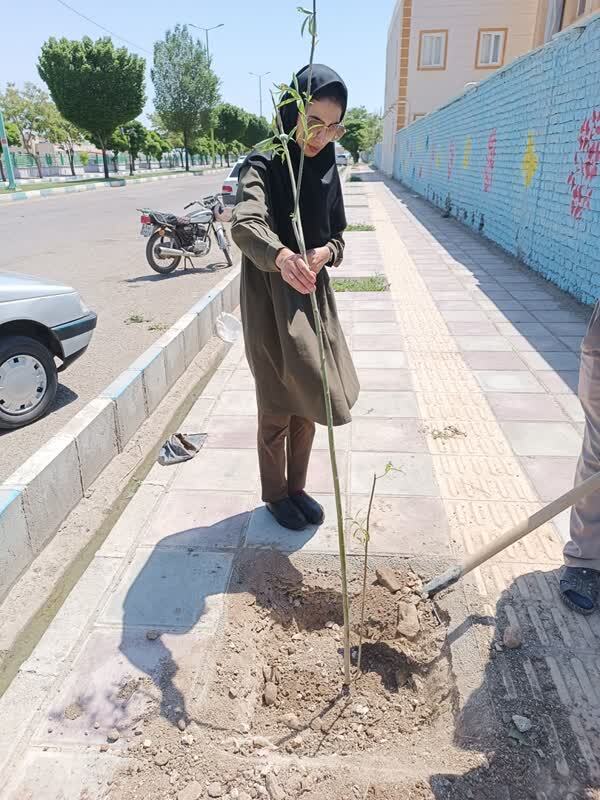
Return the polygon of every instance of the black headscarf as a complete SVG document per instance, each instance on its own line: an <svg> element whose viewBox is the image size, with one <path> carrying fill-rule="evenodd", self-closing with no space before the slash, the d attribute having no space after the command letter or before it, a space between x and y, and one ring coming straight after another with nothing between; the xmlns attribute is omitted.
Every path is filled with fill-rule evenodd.
<svg viewBox="0 0 600 800"><path fill-rule="evenodd" d="M300 197L300 211L307 249L323 246L336 234L341 233L347 227L341 185L336 163L335 144L331 141L315 157L305 157ZM284 245L297 252L298 246L291 222L290 216L293 210L293 197L287 165L279 155L255 151L247 158L247 164L267 171L276 233ZM333 70L325 65L313 64L310 93L314 100L327 96L327 91L335 88L343 98L342 119L346 111L347 103L347 88L340 76ZM296 103L289 103L280 109L284 131L289 134L297 124L298 110ZM296 79L299 92L304 97L308 89L309 66L297 72ZM295 140L288 143L294 172L298 177L301 151Z"/></svg>

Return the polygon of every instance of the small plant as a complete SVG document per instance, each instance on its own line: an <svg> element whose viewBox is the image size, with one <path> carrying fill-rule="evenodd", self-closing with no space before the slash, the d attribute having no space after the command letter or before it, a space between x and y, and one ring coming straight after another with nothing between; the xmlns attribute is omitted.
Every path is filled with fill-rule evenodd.
<svg viewBox="0 0 600 800"><path fill-rule="evenodd" d="M125 319L125 324L142 324L145 322L150 321L145 319L143 315L139 314L132 314L126 321Z"/></svg>
<svg viewBox="0 0 600 800"><path fill-rule="evenodd" d="M375 231L375 226L371 224L361 223L356 224L349 224L346 228L346 232L368 232Z"/></svg>
<svg viewBox="0 0 600 800"><path fill-rule="evenodd" d="M168 324L160 322L152 322L148 327L148 331L156 331L163 332L169 329L170 326Z"/></svg>
<svg viewBox="0 0 600 800"><path fill-rule="evenodd" d="M360 176L356 175L351 175L349 180L351 181L349 182L362 182L362 180Z"/></svg>
<svg viewBox="0 0 600 800"><path fill-rule="evenodd" d="M331 282L334 291L341 293L350 292L386 292L389 288L389 284L386 278L379 275L363 278L334 278Z"/></svg>

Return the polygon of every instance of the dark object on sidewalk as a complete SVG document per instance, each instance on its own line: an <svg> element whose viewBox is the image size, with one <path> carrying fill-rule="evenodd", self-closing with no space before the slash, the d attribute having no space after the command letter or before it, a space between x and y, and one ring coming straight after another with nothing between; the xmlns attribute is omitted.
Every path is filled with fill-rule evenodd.
<svg viewBox="0 0 600 800"><path fill-rule="evenodd" d="M595 609L599 591L598 580L600 576L596 570L569 566L565 566L562 570L559 581L561 600L571 609L584 615L592 614Z"/></svg>
<svg viewBox="0 0 600 800"><path fill-rule="evenodd" d="M323 524L325 517L324 510L322 506L305 492L303 491L298 494L291 496L291 500L311 525L319 525Z"/></svg>
<svg viewBox="0 0 600 800"><path fill-rule="evenodd" d="M163 466L177 464L192 459L202 448L207 438L207 434L191 434L175 433L163 444L158 457L158 463Z"/></svg>
<svg viewBox="0 0 600 800"><path fill-rule="evenodd" d="M503 550L512 545L556 516L592 492L600 490L600 472L597 472L576 486L510 529L500 536L495 538L472 554L461 563L450 568L443 574L433 578L423 586L423 597L431 597L454 584L464 576Z"/></svg>
<svg viewBox="0 0 600 800"><path fill-rule="evenodd" d="M308 524L306 517L292 501L289 497L273 503L266 503L266 507L276 520L281 526L291 530L304 530Z"/></svg>

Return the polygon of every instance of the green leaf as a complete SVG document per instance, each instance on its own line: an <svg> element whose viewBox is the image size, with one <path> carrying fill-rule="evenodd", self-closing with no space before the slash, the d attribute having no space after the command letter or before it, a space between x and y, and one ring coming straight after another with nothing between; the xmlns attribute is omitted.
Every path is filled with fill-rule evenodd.
<svg viewBox="0 0 600 800"><path fill-rule="evenodd" d="M313 14L312 10L307 9L301 6L297 6L297 11L301 13L303 13L307 15L312 16Z"/></svg>

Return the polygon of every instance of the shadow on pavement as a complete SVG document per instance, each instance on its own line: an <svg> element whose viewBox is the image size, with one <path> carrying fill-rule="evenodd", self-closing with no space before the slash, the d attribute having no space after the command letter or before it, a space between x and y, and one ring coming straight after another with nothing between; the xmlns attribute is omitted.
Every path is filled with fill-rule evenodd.
<svg viewBox="0 0 600 800"><path fill-rule="evenodd" d="M229 269L232 269L224 262L214 262L200 267L193 267L185 269L180 266L171 273L164 275L156 273L147 274L121 280L121 282L127 284L134 284L151 282L158 282L188 275L200 275L210 273L215 273Z"/></svg>

